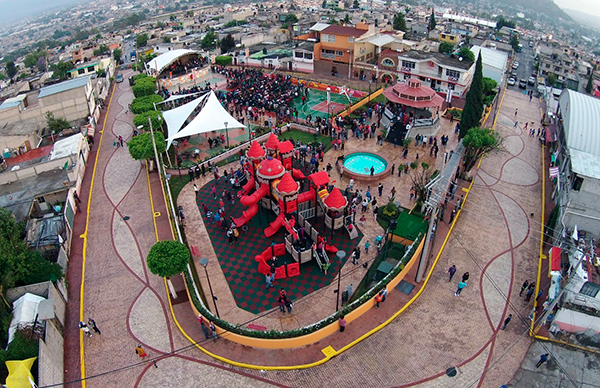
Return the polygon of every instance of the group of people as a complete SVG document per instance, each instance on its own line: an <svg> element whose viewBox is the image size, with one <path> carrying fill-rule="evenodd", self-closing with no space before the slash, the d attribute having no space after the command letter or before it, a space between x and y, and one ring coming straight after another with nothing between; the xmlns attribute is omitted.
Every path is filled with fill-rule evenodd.
<svg viewBox="0 0 600 388"><path fill-rule="evenodd" d="M101 336L101 332L97 326L95 321L91 318L89 318L87 324L85 322L81 321L79 323L79 329L83 332L86 337L92 337L94 332L95 333Z"/></svg>
<svg viewBox="0 0 600 388"><path fill-rule="evenodd" d="M461 280L458 284L457 291L455 292L455 296L459 297L461 293L464 288L467 288L467 283L466 283L470 276L469 272L465 272L462 276ZM456 265L452 265L447 271L449 275L449 280L447 281L451 282L453 278L457 271Z"/></svg>

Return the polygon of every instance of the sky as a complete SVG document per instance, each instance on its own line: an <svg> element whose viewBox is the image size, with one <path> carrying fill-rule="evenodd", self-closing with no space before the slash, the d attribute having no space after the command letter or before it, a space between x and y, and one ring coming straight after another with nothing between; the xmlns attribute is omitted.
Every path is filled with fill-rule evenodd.
<svg viewBox="0 0 600 388"><path fill-rule="evenodd" d="M79 2L82 0L0 0L0 22L4 22L22 18L30 15L35 14L71 3Z"/></svg>
<svg viewBox="0 0 600 388"><path fill-rule="evenodd" d="M594 15L600 17L600 0L553 0L558 6L564 9L571 9L582 12Z"/></svg>

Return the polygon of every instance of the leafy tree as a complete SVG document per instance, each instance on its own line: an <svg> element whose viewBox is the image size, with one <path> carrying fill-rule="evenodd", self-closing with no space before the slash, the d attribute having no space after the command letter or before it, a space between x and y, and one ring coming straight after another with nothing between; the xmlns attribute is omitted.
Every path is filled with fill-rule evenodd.
<svg viewBox="0 0 600 388"><path fill-rule="evenodd" d="M164 241L160 241L153 245L148 254L147 259L148 267L153 274L163 277L171 277L184 271L189 263L191 256L188 247L178 241L172 240L166 240Z"/></svg>
<svg viewBox="0 0 600 388"><path fill-rule="evenodd" d="M127 144L131 157L136 160L147 160L154 157L154 151L150 132L146 132L133 137ZM164 136L160 131L154 129L154 136L158 154L166 150L166 144ZM147 118L144 118L147 128L149 128ZM156 111L147 112L147 113L156 112ZM141 116L139 114L136 118Z"/></svg>
<svg viewBox="0 0 600 388"><path fill-rule="evenodd" d="M145 112L154 110L154 104L159 103L163 101L162 97L156 94L152 94L134 99L131 104L131 109L132 113L136 114L140 114Z"/></svg>
<svg viewBox="0 0 600 388"><path fill-rule="evenodd" d="M24 67L32 68L36 65L37 61L37 57L33 54L29 54L24 58L23 63L26 66Z"/></svg>
<svg viewBox="0 0 600 388"><path fill-rule="evenodd" d="M39 70L43 72L44 71L47 69L47 62L45 57L41 56L37 59L36 65Z"/></svg>
<svg viewBox="0 0 600 388"><path fill-rule="evenodd" d="M64 118L55 118L53 112L47 111L45 115L46 119L46 124L51 133L56 133L56 134L60 133L64 129L71 128L71 124Z"/></svg>
<svg viewBox="0 0 600 388"><path fill-rule="evenodd" d="M171 20L169 21L173 21L176 20L176 16L172 14L171 14L169 18Z"/></svg>
<svg viewBox="0 0 600 388"><path fill-rule="evenodd" d="M394 30L398 30L406 32L407 28L405 18L403 13L399 12L394 16L393 23L393 28Z"/></svg>
<svg viewBox="0 0 600 388"><path fill-rule="evenodd" d="M470 171L472 168L483 155L492 151L499 150L502 143L502 139L498 133L491 129L476 127L469 129L463 139L463 144L465 148L465 151L463 159L464 161L465 171Z"/></svg>
<svg viewBox="0 0 600 388"><path fill-rule="evenodd" d="M39 339L35 336L33 336L29 328L21 328L16 331L13 339L6 350L2 349L0 351L0 380L5 381L8 374L8 370L4 361L13 360L23 360L34 357L37 357L39 352ZM10 322L10 315L8 315L8 321L6 325L2 325L3 332L7 332L8 326ZM3 344L7 339L6 335L2 336Z"/></svg>
<svg viewBox="0 0 600 388"><path fill-rule="evenodd" d="M147 45L148 37L149 36L145 33L141 33L143 34L138 34L136 37L136 46L139 47L143 47Z"/></svg>
<svg viewBox="0 0 600 388"><path fill-rule="evenodd" d="M327 8L327 0L323 0L322 4L322 8L325 8L323 9Z"/></svg>
<svg viewBox="0 0 600 388"><path fill-rule="evenodd" d="M151 110L135 116L133 122L136 127L142 125L146 131L150 129L148 121L149 117L152 123L152 127L155 131L155 134L160 127L162 122L162 117L159 111ZM158 148L158 143L157 146Z"/></svg>
<svg viewBox="0 0 600 388"><path fill-rule="evenodd" d="M288 13L285 18L283 22L284 29L285 28L292 28L292 25L298 22L298 19L296 15L292 13Z"/></svg>
<svg viewBox="0 0 600 388"><path fill-rule="evenodd" d="M343 22L347 24L351 22L351 19L348 13L346 13L344 18L343 21Z"/></svg>
<svg viewBox="0 0 600 388"><path fill-rule="evenodd" d="M160 28L162 29L167 26L166 25L166 24L162 22L158 21L160 22L157 22L155 26L156 28Z"/></svg>
<svg viewBox="0 0 600 388"><path fill-rule="evenodd" d="M17 69L14 62L12 61L8 61L6 64L6 71L7 75L9 78L13 78L17 73Z"/></svg>
<svg viewBox="0 0 600 388"><path fill-rule="evenodd" d="M117 48L113 50L113 57L117 63L120 62L123 53L122 50L119 48Z"/></svg>
<svg viewBox="0 0 600 388"><path fill-rule="evenodd" d="M107 53L109 52L109 48L105 45L100 45L98 48L93 51L93 54L96 56L102 55Z"/></svg>
<svg viewBox="0 0 600 388"><path fill-rule="evenodd" d="M0 81L1 81L5 80L7 76L3 73L0 73Z"/></svg>
<svg viewBox="0 0 600 388"><path fill-rule="evenodd" d="M73 70L74 66L72 62L66 61L68 62L60 62L55 65L51 66L51 68L53 72L52 78L60 80L64 80L66 79L68 75L68 71Z"/></svg>
<svg viewBox="0 0 600 388"><path fill-rule="evenodd" d="M464 45L459 49L458 54L458 56L463 58L463 60L470 62L475 62L475 56L473 52L465 45Z"/></svg>
<svg viewBox="0 0 600 388"><path fill-rule="evenodd" d="M515 22L506 19L501 15L499 15L496 19L497 24L496 29L499 30L503 27L505 26L511 28L515 28L516 26Z"/></svg>
<svg viewBox="0 0 600 388"><path fill-rule="evenodd" d="M427 194L427 190L425 187L430 180L431 176L430 165L424 162L418 163L413 161L410 165L410 169L408 172L413 188L414 187L416 199L418 201L425 201Z"/></svg>
<svg viewBox="0 0 600 388"><path fill-rule="evenodd" d="M518 47L520 43L519 39L517 35L518 34L512 34L510 40L510 44L513 49L513 50L518 51Z"/></svg>
<svg viewBox="0 0 600 388"><path fill-rule="evenodd" d="M360 4L358 0L354 0L353 4L353 8L355 9L359 9L360 8ZM324 6L323 8L325 8Z"/></svg>
<svg viewBox="0 0 600 388"><path fill-rule="evenodd" d="M132 88L133 93L136 98L144 96L153 95L156 91L156 86L154 78L148 77L140 80L137 80Z"/></svg>
<svg viewBox="0 0 600 388"><path fill-rule="evenodd" d="M228 52L235 47L235 42L233 37L230 33L224 38L222 39L220 43L221 51L222 53L226 53Z"/></svg>
<svg viewBox="0 0 600 388"><path fill-rule="evenodd" d="M483 111L483 86L482 63L481 54L479 54L476 65L475 72L472 82L466 97L465 106L462 113L459 128L460 129L459 138L463 138L469 129L479 126Z"/></svg>
<svg viewBox="0 0 600 388"><path fill-rule="evenodd" d="M454 49L454 45L448 42L441 42L439 46L438 51L441 53L447 54L451 53Z"/></svg>
<svg viewBox="0 0 600 388"><path fill-rule="evenodd" d="M431 13L429 20L428 29L429 31L433 31L435 28L437 24L435 19L435 15L434 8L432 8Z"/></svg>
<svg viewBox="0 0 600 388"><path fill-rule="evenodd" d="M217 34L211 29L212 30L208 31L204 37L201 42L201 47L206 50L214 49L216 46L216 42L218 39Z"/></svg>
<svg viewBox="0 0 600 388"><path fill-rule="evenodd" d="M215 59L215 63L220 66L227 66L232 64L233 58L230 56L217 56Z"/></svg>
<svg viewBox="0 0 600 388"><path fill-rule="evenodd" d="M594 90L594 73L596 69L596 68L595 64L594 67L591 73L589 78L585 89L586 93L591 94Z"/></svg>
<svg viewBox="0 0 600 388"><path fill-rule="evenodd" d="M494 90L497 86L497 81L487 77L483 77L483 95L488 94Z"/></svg>

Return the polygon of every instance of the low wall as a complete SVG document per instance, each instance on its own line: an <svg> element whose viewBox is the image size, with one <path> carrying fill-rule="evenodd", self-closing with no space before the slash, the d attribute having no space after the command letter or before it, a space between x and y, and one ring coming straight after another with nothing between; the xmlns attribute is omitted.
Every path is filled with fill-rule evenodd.
<svg viewBox="0 0 600 388"><path fill-rule="evenodd" d="M221 337L242 345L258 348L271 349L288 349L302 347L315 343L334 333L339 330L339 326L336 321L321 329L309 334L292 338L274 339L268 339L245 336L238 334L226 331L217 326L217 332ZM396 292L395 288L404 278L420 258L425 239L423 238L412 257L400 273L387 284L388 293ZM375 296L369 300L356 308L345 316L347 323L350 323L369 311L375 304ZM200 314L194 305L186 283L185 282L190 305L196 317Z"/></svg>
<svg viewBox="0 0 600 388"><path fill-rule="evenodd" d="M391 172L391 165L388 160L384 158L387 164L386 169L382 172L371 175L362 174L354 172L344 169L342 176L344 175L348 177L350 176L356 180L362 182L370 183L379 182L383 179L389 176ZM346 159L352 156L352 155L366 153L364 152L355 152L345 156ZM335 165L339 173L341 171L343 163Z"/></svg>

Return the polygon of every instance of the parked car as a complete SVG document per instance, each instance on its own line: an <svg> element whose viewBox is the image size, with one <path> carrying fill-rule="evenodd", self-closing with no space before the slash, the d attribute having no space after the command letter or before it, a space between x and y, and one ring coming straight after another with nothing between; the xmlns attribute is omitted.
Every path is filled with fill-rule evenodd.
<svg viewBox="0 0 600 388"><path fill-rule="evenodd" d="M535 85L536 82L536 78L532 76L531 75L528 79L528 84L531 85Z"/></svg>
<svg viewBox="0 0 600 388"><path fill-rule="evenodd" d="M520 79L519 82L519 88L526 89L527 87L527 81L524 79Z"/></svg>
<svg viewBox="0 0 600 388"><path fill-rule="evenodd" d="M509 84L507 85L514 86L516 83L516 79L514 77L510 77L507 82Z"/></svg>
<svg viewBox="0 0 600 388"><path fill-rule="evenodd" d="M119 83L123 82L123 76L122 74L118 74L116 77L116 82Z"/></svg>

